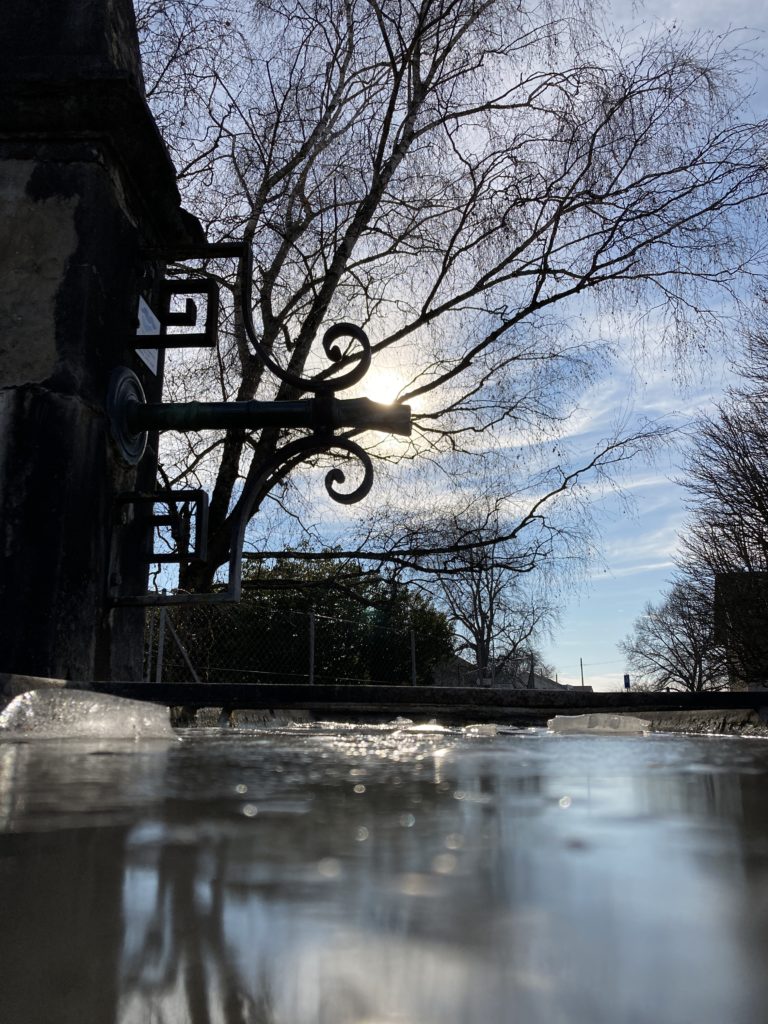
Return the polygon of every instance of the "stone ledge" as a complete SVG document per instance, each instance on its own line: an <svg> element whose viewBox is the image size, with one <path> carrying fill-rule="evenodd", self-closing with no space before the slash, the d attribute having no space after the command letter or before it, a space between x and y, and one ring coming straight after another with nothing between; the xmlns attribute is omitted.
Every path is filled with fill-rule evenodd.
<svg viewBox="0 0 768 1024"><path fill-rule="evenodd" d="M676 732L688 734L708 734L768 737L768 716L765 709L740 708L742 709L726 709L644 712L639 713L641 718L647 721L652 732Z"/></svg>
<svg viewBox="0 0 768 1024"><path fill-rule="evenodd" d="M0 140L22 146L73 143L81 149L85 143L100 147L113 155L135 197L143 205L165 246L195 244L206 240L198 220L182 209L173 164L147 103L136 86L126 74L116 73L98 78L69 78L41 81L4 81L0 75Z"/></svg>
<svg viewBox="0 0 768 1024"><path fill-rule="evenodd" d="M16 696L34 689L66 689L102 692L163 704L174 708L174 724L188 726L342 719L354 721L386 721L402 713L420 719L462 723L478 721L543 726L553 714L579 714L585 711L635 715L648 721L651 731L697 734L743 735L768 738L768 705L765 692L698 695L685 695L686 699L675 699L676 706L662 706L674 696L663 693L661 702L646 693L629 702L621 692L580 694L568 704L567 697L573 698L573 691L513 691L519 701L510 700L512 693L496 694L496 704L487 690L461 691L446 687L440 693L438 688L277 685L228 686L220 684L92 683L0 672L0 710ZM547 694L555 700L546 702Z"/></svg>
<svg viewBox="0 0 768 1024"><path fill-rule="evenodd" d="M601 692L562 690L555 691L396 685L301 683L172 683L160 682L98 681L92 685L97 691L173 705L188 705L193 707L270 708L307 708L331 711L346 708L375 710L419 706L432 713L436 710L484 709L491 714L503 711L544 714L592 712L643 714L648 712L738 710L768 708L768 695L765 691L700 693L653 693L627 694L623 691Z"/></svg>

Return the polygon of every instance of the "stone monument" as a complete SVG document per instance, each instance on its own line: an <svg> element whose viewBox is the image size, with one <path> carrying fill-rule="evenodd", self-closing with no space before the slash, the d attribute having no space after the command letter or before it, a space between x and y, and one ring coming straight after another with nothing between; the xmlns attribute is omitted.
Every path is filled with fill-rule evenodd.
<svg viewBox="0 0 768 1024"><path fill-rule="evenodd" d="M136 353L139 299L154 306L162 270L146 253L200 243L203 234L197 221L181 209L172 165L146 103L131 0L4 0L0 33L0 672L85 680L141 678L143 608L115 608L109 598L111 535L118 494L154 487L156 448L151 442L137 467L127 464L111 441L105 406L111 373L117 365L134 369L150 402L160 400L162 348L154 372ZM137 558L128 561L135 578L120 582L132 592L145 588L147 566L140 553L146 539L138 528L135 539Z"/></svg>

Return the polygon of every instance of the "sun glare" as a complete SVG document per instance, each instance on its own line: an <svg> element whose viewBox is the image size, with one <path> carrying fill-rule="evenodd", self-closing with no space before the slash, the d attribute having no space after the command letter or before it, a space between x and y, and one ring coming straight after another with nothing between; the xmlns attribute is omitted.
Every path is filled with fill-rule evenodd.
<svg viewBox="0 0 768 1024"><path fill-rule="evenodd" d="M392 404L395 400L406 382L403 376L395 370L372 367L362 384L362 389L366 397L374 401L385 404Z"/></svg>

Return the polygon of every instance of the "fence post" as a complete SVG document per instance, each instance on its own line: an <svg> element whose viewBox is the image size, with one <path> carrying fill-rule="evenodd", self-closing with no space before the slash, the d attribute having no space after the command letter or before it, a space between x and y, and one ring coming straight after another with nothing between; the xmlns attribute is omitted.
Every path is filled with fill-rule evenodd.
<svg viewBox="0 0 768 1024"><path fill-rule="evenodd" d="M154 641L154 636L156 613L153 608L148 609L149 631L146 650L146 668L144 676L144 682L150 682L152 678L152 664Z"/></svg>
<svg viewBox="0 0 768 1024"><path fill-rule="evenodd" d="M175 642L195 682L199 683L200 679L192 663L187 651L178 634L174 626L171 618L168 618L167 623L172 638Z"/></svg>
<svg viewBox="0 0 768 1024"><path fill-rule="evenodd" d="M415 631L411 625L410 632L411 660L411 682L413 686L417 686L417 672L416 649L416 638Z"/></svg>
<svg viewBox="0 0 768 1024"><path fill-rule="evenodd" d="M310 684L314 684L315 668L315 613L313 611L309 613L308 633L309 631L309 655L308 680Z"/></svg>
<svg viewBox="0 0 768 1024"><path fill-rule="evenodd" d="M162 681L163 663L165 632L166 607L161 606L159 613L158 636L157 658L155 680L158 683Z"/></svg>

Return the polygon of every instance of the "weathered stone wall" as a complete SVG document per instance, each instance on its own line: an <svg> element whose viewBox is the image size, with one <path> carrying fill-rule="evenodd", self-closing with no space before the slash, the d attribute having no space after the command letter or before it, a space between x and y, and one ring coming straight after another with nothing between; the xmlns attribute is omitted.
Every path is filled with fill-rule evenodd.
<svg viewBox="0 0 768 1024"><path fill-rule="evenodd" d="M144 85L140 59L135 39L135 19L132 0L36 0L33 4L26 0L3 0L3 32L0 36L0 53L6 61L14 62L17 74L24 73L44 79L51 75L40 60L41 56L68 68L70 74L80 76L94 75L101 76L105 70L125 74L143 91Z"/></svg>
<svg viewBox="0 0 768 1024"><path fill-rule="evenodd" d="M0 42L0 320L0 671L66 678L140 678L142 613L136 610L114 611L109 601L110 547L116 495L124 491L153 486L155 467L152 452L137 469L125 465L111 442L105 406L110 376L116 366L128 366L141 376L150 400L158 400L161 384L134 355L138 295L152 300L161 268L145 259L146 248L194 242L200 226L181 211L172 167L145 102L131 0L5 0ZM140 554L146 531L136 530L134 556L123 585L131 591L142 590L147 570Z"/></svg>

